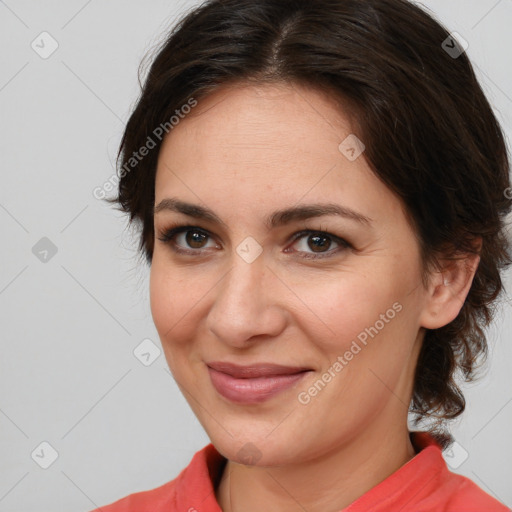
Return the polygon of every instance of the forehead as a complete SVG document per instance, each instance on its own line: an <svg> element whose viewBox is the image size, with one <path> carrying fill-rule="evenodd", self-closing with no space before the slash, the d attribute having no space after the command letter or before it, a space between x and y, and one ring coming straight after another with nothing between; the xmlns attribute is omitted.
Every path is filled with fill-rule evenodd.
<svg viewBox="0 0 512 512"><path fill-rule="evenodd" d="M200 169L212 171L219 166L226 175L249 178L267 175L271 170L274 179L290 176L290 170L294 179L306 171L317 176L328 171L339 159L340 153L337 145L351 133L350 123L343 113L330 98L318 91L287 84L269 84L260 86L248 85L227 86L200 100L197 106L178 123L165 138L160 151L159 168L172 162L174 168ZM210 173L203 173L203 178L211 177Z"/></svg>
<svg viewBox="0 0 512 512"><path fill-rule="evenodd" d="M268 142L268 149L282 145L286 147L295 140L328 131L339 136L352 131L347 109L332 97L318 90L294 84L277 83L275 84L254 85L242 84L225 86L199 101L198 105L180 123L180 130L173 129L167 138L172 138L173 132L179 131L182 136L198 135L214 138L232 146L241 142L247 146L251 145L251 138L247 139L248 135L254 137L255 141ZM275 134L279 135L276 141ZM184 131L190 132L185 135Z"/></svg>
<svg viewBox="0 0 512 512"><path fill-rule="evenodd" d="M176 125L166 137L160 150L155 187L155 204L170 195L192 202L202 202L215 209L232 205L232 211L242 212L252 208L259 208L263 211L275 210L277 203L289 205L304 202L336 201L350 208L366 207L368 216L372 218L387 201L396 202L387 188L376 178L362 155L353 161L340 150L340 143L353 136L350 118L339 102L320 91L287 84L262 85L245 85L225 87L201 100L195 108Z"/></svg>

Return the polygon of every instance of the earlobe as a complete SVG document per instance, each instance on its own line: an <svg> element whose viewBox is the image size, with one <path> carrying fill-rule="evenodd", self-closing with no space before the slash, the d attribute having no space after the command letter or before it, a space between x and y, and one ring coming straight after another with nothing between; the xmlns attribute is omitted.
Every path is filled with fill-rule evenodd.
<svg viewBox="0 0 512 512"><path fill-rule="evenodd" d="M477 254L467 254L466 256L455 260L450 260L444 265L442 270L436 272L432 275L427 292L427 298L424 309L420 318L420 326L429 329L436 329L445 326L455 319L459 313L465 301L468 294L480 261L480 256Z"/></svg>

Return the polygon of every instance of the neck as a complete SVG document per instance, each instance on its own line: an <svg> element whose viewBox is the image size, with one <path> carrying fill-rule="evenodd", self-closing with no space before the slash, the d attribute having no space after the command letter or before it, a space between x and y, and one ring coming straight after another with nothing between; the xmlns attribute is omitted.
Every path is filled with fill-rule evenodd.
<svg viewBox="0 0 512 512"><path fill-rule="evenodd" d="M389 476L416 455L405 423L399 431L387 429L375 431L377 425L339 449L295 465L268 467L246 466L228 460L216 493L217 500L223 512L258 512L272 504L272 510L276 512L296 512L300 507L311 512L334 512L345 508L358 498Z"/></svg>

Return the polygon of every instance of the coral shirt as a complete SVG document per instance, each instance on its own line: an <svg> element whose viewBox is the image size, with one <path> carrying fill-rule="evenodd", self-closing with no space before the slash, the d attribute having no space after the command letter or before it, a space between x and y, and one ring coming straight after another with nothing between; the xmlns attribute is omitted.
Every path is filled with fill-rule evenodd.
<svg viewBox="0 0 512 512"><path fill-rule="evenodd" d="M508 508L482 490L477 485L467 478L449 471L441 452L440 448L429 434L422 432L414 432L412 438L418 454L383 481L364 494L341 512L511 512ZM226 460L210 443L195 454L188 466L174 480L154 489L132 494L92 512L222 512L215 498L215 489L220 479Z"/></svg>

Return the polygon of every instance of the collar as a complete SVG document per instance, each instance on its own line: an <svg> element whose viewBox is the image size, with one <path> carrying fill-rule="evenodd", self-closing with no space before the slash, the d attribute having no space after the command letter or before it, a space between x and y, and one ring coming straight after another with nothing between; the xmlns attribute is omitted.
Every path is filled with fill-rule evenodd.
<svg viewBox="0 0 512 512"><path fill-rule="evenodd" d="M441 448L430 434L426 432L411 432L411 440L418 454L383 481L371 489L341 512L365 512L369 510L392 510L394 504L401 506L404 502L404 496L410 496L416 503L433 492L444 472L448 471L442 455ZM219 482L227 460L218 451L211 443L195 454L189 465L178 477L176 483L176 501L179 510L191 512L222 512L216 500L215 489Z"/></svg>

